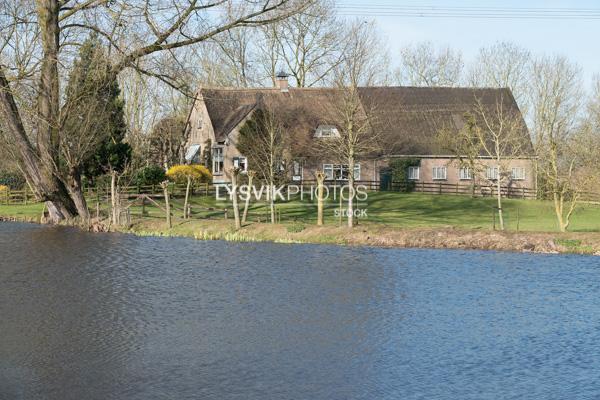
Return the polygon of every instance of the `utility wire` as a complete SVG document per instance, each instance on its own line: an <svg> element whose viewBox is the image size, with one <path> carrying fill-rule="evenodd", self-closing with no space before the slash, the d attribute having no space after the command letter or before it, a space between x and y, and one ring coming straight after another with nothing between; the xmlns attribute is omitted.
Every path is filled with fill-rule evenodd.
<svg viewBox="0 0 600 400"><path fill-rule="evenodd" d="M448 6L424 6L378 3L362 4L339 2L335 7L339 14L351 16L383 16L421 18L469 18L492 19L576 19L593 20L600 19L600 8L558 8L554 7L548 8L502 7L492 7L474 6L470 7Z"/></svg>

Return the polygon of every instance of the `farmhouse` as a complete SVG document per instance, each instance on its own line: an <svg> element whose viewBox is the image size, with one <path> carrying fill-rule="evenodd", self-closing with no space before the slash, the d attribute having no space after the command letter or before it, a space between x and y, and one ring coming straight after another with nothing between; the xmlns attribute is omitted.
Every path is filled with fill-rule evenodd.
<svg viewBox="0 0 600 400"><path fill-rule="evenodd" d="M503 178L504 186L515 189L535 187L532 146L528 131L510 89L500 89L394 87L362 87L358 89L362 114L369 115L370 127L382 144L377 151L361 155L353 172L356 180L378 185L384 188L392 182L391 165L398 164L397 160L411 160L400 165L407 165L406 178L417 189L436 183L445 190L453 185L492 185L498 176L497 162L482 152L477 158L478 167L474 170L466 165L463 157L458 157L447 149L440 140L441 130L456 134L465 128L467 117L473 114L476 105L495 110L500 106L518 116L521 125L522 151L511 156L502 167L507 176ZM281 123L290 139L290 163L287 168L290 180L298 182L314 180L316 170L324 171L328 180L342 181L348 179L349 169L342 161L314 152L314 142L338 135L341 124L338 106L342 91L334 88L289 88L286 75L280 75L275 88L202 88L198 92L187 121L186 132L188 139L186 150L186 162L205 163L212 171L215 183L228 182L227 172L234 166L246 170L251 169L246 155L240 153L236 146L241 129L258 109L268 109Z"/></svg>

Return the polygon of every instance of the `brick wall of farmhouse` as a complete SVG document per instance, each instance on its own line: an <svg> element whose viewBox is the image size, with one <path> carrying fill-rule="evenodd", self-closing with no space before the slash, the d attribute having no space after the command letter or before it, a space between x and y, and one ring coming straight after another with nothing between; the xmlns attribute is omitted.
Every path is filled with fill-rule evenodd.
<svg viewBox="0 0 600 400"><path fill-rule="evenodd" d="M474 175L473 180L460 180L460 167L456 159L446 158L429 158L421 158L419 177L418 183L440 183L454 185L471 185L474 181L479 185L490 185L491 182L485 178L485 171L488 166L492 167L497 164L491 160L487 160L483 159L479 161L479 170L481 171L479 175ZM503 182L503 186L509 186L515 188L522 188L535 189L535 183L534 166L532 160L524 159L515 159L506 162L505 167L509 175L513 168L523 168L525 175L524 180L512 180ZM367 181L379 182L381 169L387 167L389 164L387 160L360 160L361 171L360 180ZM304 168L304 180L312 180L316 171L322 169L324 164L334 163L327 160L306 160ZM437 180L433 179L433 171L435 167L446 167L446 180Z"/></svg>
<svg viewBox="0 0 600 400"><path fill-rule="evenodd" d="M447 167L447 179L440 182L450 184L461 184L468 185L473 182L470 180L460 180L460 167L455 159L443 158L423 158L421 160L419 180L427 183L440 181L434 179L433 172L435 167ZM503 167L509 175L513 168L523 168L525 173L525 178L522 180L509 180L503 182L503 186L508 186L518 188L526 188L535 189L535 178L534 174L533 161L528 159L515 159L507 161ZM497 164L492 160L483 159L478 162L480 173L473 177L476 183L482 185L489 185L490 181L485 178L485 171L487 167L493 167Z"/></svg>
<svg viewBox="0 0 600 400"><path fill-rule="evenodd" d="M200 152L203 153L210 142L211 152L214 147L223 148L224 164L223 172L214 174L214 183L229 182L225 172L233 168L233 158L241 155L236 146L239 130L236 129L230 133L229 138L225 143L218 143L215 138L214 130L206 107L204 102L201 99L196 101L190 115L189 120L191 129L186 148L192 145L200 145ZM212 171L213 165L208 167Z"/></svg>

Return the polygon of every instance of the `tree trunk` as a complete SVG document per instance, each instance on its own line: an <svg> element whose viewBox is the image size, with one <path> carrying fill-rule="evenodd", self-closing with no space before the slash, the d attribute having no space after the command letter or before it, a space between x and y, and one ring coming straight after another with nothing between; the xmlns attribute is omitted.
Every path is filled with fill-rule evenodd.
<svg viewBox="0 0 600 400"><path fill-rule="evenodd" d="M234 168L231 175L232 187L231 193L232 197L232 204L234 213L235 227L238 231L241 227L239 208L238 199L238 189L237 185L239 170L238 168Z"/></svg>
<svg viewBox="0 0 600 400"><path fill-rule="evenodd" d="M504 222L502 204L501 183L501 171L499 166L498 166L497 187L497 199L498 213L500 226L500 230L504 231Z"/></svg>
<svg viewBox="0 0 600 400"><path fill-rule="evenodd" d="M117 174L114 170L111 173L111 203L112 223L114 226L118 226L120 221L119 222L120 212L120 202L117 185Z"/></svg>
<svg viewBox="0 0 600 400"><path fill-rule="evenodd" d="M269 197L270 207L271 223L274 224L276 223L275 211L274 200L274 186L273 179L270 180L269 189Z"/></svg>
<svg viewBox="0 0 600 400"><path fill-rule="evenodd" d="M189 175L187 178L187 182L185 198L184 203L183 218L185 219L189 218L188 206L189 200L189 196L191 185L191 178Z"/></svg>
<svg viewBox="0 0 600 400"><path fill-rule="evenodd" d="M349 172L348 170L348 207L347 211L348 217L348 227L353 229L354 223L354 159L350 157L348 165Z"/></svg>
<svg viewBox="0 0 600 400"><path fill-rule="evenodd" d="M64 184L57 176L54 163L47 165L43 164L31 143L26 132L12 92L3 69L0 65L0 109L5 125L6 133L13 140L18 151L18 163L20 168L25 174L27 181L31 184L37 198L45 202L50 216L50 221L56 223L66 219L71 218L77 214L76 208Z"/></svg>
<svg viewBox="0 0 600 400"><path fill-rule="evenodd" d="M323 184L325 176L324 172L319 171L316 175L317 181L317 225L322 226L324 222L323 219L323 208L324 204L323 195Z"/></svg>
<svg viewBox="0 0 600 400"><path fill-rule="evenodd" d="M248 193L246 198L245 203L241 224L246 223L247 219L247 215L249 207L250 200L253 181L253 180L255 173L254 171L249 171L247 172L248 178Z"/></svg>
<svg viewBox="0 0 600 400"><path fill-rule="evenodd" d="M69 179L67 188L70 195L75 205L78 214L83 220L87 220L90 216L85 197L83 191L81 180L81 175L78 170L71 170L69 174Z"/></svg>
<svg viewBox="0 0 600 400"><path fill-rule="evenodd" d="M170 207L169 196L168 185L168 181L165 181L161 183L161 187L162 187L165 200L165 209L167 226L170 230L172 226L171 217Z"/></svg>
<svg viewBox="0 0 600 400"><path fill-rule="evenodd" d="M37 0L37 19L40 30L43 55L41 68L38 98L37 133L36 141L37 145L37 152L32 145L26 132L12 92L6 77L4 69L0 65L0 107L5 124L6 133L14 142L18 150L19 157L18 161L20 168L24 171L26 178L32 185L38 198L45 202L50 215L50 221L55 223L77 215L77 208L58 172L59 126L59 82L57 61L59 45L59 4L57 0Z"/></svg>
<svg viewBox="0 0 600 400"><path fill-rule="evenodd" d="M568 222L566 222L563 216L563 210L564 200L560 194L554 192L553 197L554 202L556 217L557 215L557 221L559 226L559 230L562 232L566 232L566 231L568 227Z"/></svg>

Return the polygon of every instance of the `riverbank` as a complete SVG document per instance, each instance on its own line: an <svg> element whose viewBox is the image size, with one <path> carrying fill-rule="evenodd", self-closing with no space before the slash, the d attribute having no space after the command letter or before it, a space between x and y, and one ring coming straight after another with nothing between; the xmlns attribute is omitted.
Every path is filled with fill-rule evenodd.
<svg viewBox="0 0 600 400"><path fill-rule="evenodd" d="M185 221L173 215L173 228L166 229L163 211L156 207L130 207L132 224L115 230L139 235L192 237L200 240L267 241L285 243L315 243L406 248L439 248L496 250L522 252L600 254L600 207L596 205L580 205L573 216L572 233L557 233L551 203L543 201L506 199L505 206L506 233L494 230L494 199L453 196L380 192L370 194L368 202L358 206L368 211L368 218L359 220L359 225L351 230L339 225L339 220L333 217L337 204L326 204L325 227L315 226L315 208L309 203L293 201L278 204L278 213L282 223L274 225L262 222L268 219L268 208L263 204L254 204L250 209L250 222L238 231L234 230L231 212L228 219L224 219L221 209L231 207L226 203L219 203L209 196L194 196L191 200L194 218ZM43 207L40 203L23 205L0 205L0 220L28 222L39 222ZM106 230L104 224L92 224L91 230ZM174 198L172 203L181 208L182 199ZM108 215L108 210L102 209L102 215Z"/></svg>
<svg viewBox="0 0 600 400"><path fill-rule="evenodd" d="M274 225L263 223L253 223L245 226L238 231L233 230L232 223L225 221L186 221L175 224L172 229L165 229L163 221L141 220L128 227L119 229L120 232L136 234L142 236L155 236L184 237L206 240L246 241L250 242L265 241L280 243L303 243L349 245L355 246L359 245L392 248L415 248L489 250L554 254L565 253L600 255L600 233L564 233L506 232L483 230L468 230L449 227L443 228L412 228L402 229L370 225L359 226L351 230L345 227L329 226L319 227L312 225L297 224L287 225Z"/></svg>

